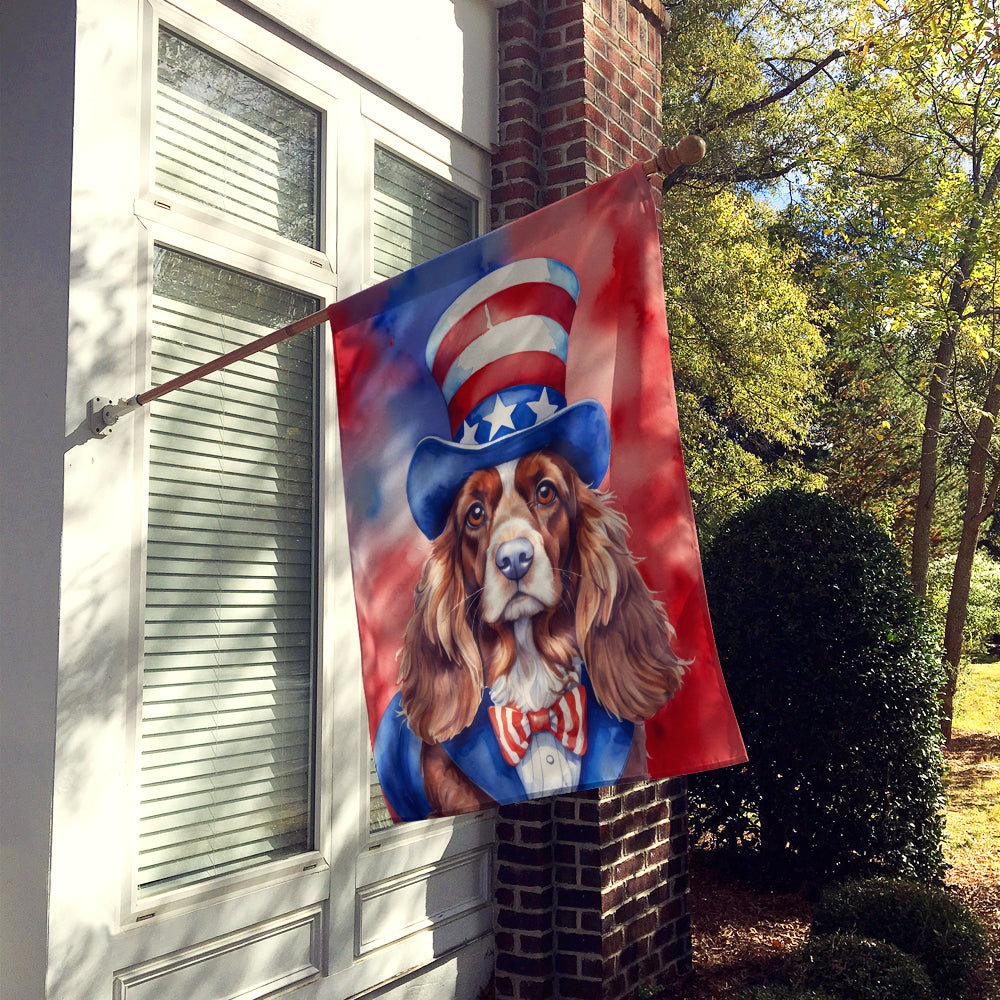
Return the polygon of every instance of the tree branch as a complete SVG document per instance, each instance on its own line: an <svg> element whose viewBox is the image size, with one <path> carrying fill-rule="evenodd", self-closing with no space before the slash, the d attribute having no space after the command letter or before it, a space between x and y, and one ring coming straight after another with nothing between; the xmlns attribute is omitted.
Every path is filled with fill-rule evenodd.
<svg viewBox="0 0 1000 1000"><path fill-rule="evenodd" d="M786 86L775 92L727 112L721 121L701 128L701 134L707 134L739 118L754 114L775 103L780 101L823 71L828 66L847 55L847 50L835 49L819 62L814 65L808 72L794 79Z"/></svg>

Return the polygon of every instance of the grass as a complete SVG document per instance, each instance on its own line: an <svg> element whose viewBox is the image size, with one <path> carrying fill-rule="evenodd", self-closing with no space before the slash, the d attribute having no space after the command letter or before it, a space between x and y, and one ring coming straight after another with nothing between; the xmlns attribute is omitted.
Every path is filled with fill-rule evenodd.
<svg viewBox="0 0 1000 1000"><path fill-rule="evenodd" d="M945 857L950 866L946 879L948 885L976 914L988 929L992 949L980 972L980 978L970 995L986 1000L1000 1000L1000 814L1000 662L973 663L962 673L956 700L953 732L945 753L947 764L946 787L947 796Z"/></svg>
<svg viewBox="0 0 1000 1000"><path fill-rule="evenodd" d="M956 700L955 726L964 730L1000 736L1000 660L992 662L975 663L962 671Z"/></svg>
<svg viewBox="0 0 1000 1000"><path fill-rule="evenodd" d="M949 748L949 771L947 779L947 824L948 838L946 849L949 863L956 867L967 862L985 863L1000 875L1000 662L974 664L963 672L956 701L953 735Z"/></svg>

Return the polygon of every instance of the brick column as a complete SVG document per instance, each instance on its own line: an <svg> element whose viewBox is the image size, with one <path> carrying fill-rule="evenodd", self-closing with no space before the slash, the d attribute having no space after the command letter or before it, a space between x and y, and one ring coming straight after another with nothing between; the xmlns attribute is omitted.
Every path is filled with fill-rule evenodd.
<svg viewBox="0 0 1000 1000"><path fill-rule="evenodd" d="M669 18L661 0L515 0L499 9L499 136L493 159L492 222L497 227L651 155L660 143L660 45Z"/></svg>
<svg viewBox="0 0 1000 1000"><path fill-rule="evenodd" d="M514 1000L616 1000L630 996L637 987L679 975L690 967L691 945L687 901L687 804L685 779L632 784L623 790L601 789L500 808L497 825L496 934L496 997ZM492 222L500 226L648 157L660 143L660 49L668 18L661 0L515 0L499 8L499 136L493 160Z"/></svg>

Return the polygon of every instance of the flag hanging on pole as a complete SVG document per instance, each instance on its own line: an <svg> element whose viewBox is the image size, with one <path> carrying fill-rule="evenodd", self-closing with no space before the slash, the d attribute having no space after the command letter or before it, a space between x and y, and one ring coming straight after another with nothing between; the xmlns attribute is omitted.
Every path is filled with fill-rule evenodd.
<svg viewBox="0 0 1000 1000"><path fill-rule="evenodd" d="M648 181L639 165L362 293L366 308L331 306L348 533L370 729L379 779L395 819L418 819L643 777L666 777L733 764L747 759L715 651L681 450L672 385L656 216Z"/></svg>

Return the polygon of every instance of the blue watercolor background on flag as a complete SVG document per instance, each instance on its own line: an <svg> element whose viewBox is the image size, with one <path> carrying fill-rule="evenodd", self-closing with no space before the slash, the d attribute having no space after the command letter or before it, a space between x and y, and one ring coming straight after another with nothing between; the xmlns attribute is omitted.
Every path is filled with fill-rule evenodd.
<svg viewBox="0 0 1000 1000"><path fill-rule="evenodd" d="M649 183L639 166L541 210L366 292L381 299L378 315L334 331L341 444L351 557L371 734L396 690L397 655L413 604L413 593L430 546L414 523L406 500L406 474L418 440L429 435L451 439L446 404L423 359L427 339L438 318L462 291L490 271L515 259L538 256L560 259L576 272L581 288L567 360L567 399L597 398L610 416L612 432L611 467L603 487L612 489L633 530L631 545L646 583L662 602L677 633L676 652L693 662L680 692L646 725L651 777L663 777L741 762L745 752L715 653L677 427L664 309L659 240Z"/></svg>

